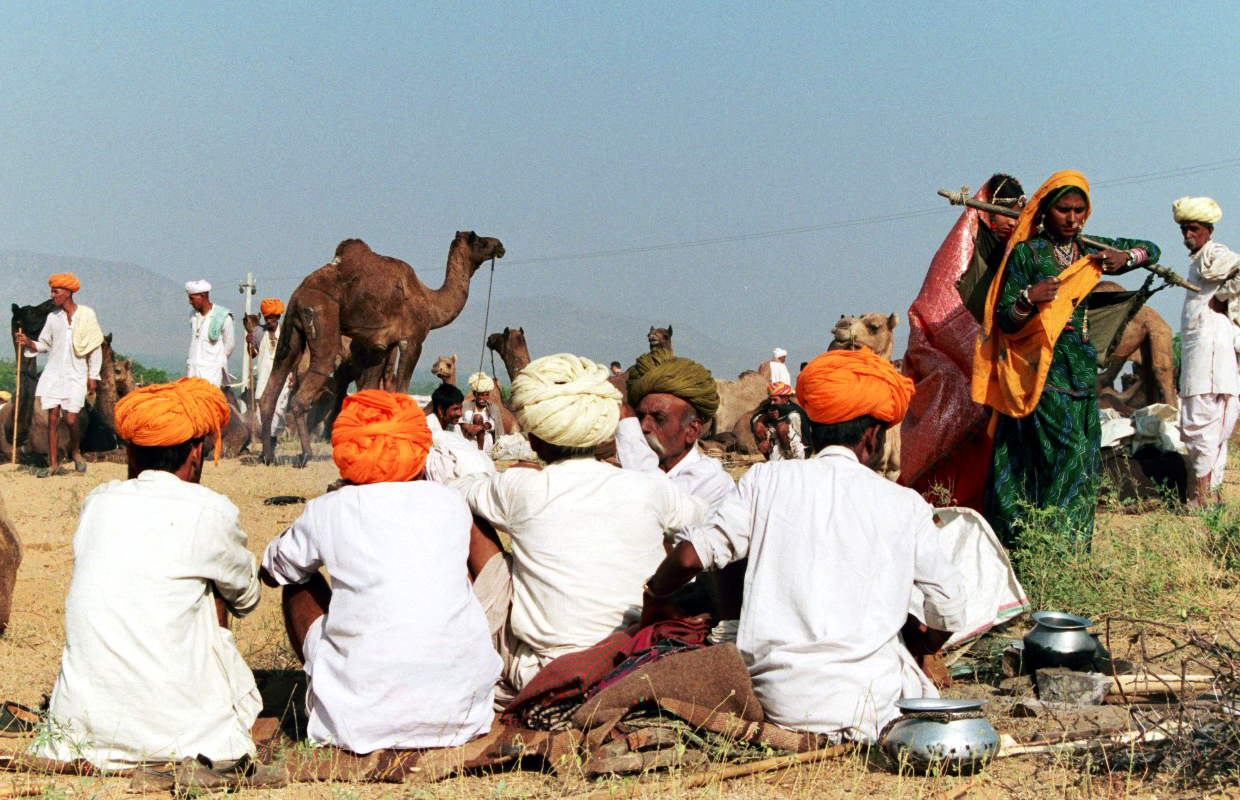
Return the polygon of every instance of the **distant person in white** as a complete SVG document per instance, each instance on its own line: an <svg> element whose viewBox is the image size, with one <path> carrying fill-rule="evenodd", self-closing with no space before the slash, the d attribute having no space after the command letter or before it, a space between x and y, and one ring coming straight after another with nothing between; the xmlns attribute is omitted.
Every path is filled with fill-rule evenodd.
<svg viewBox="0 0 1240 800"><path fill-rule="evenodd" d="M461 418L464 396L454 384L443 383L431 394L431 413L426 417L432 436L432 446L426 462L426 479L445 484L464 475L496 472L495 465L488 454L478 449L477 445L457 432L457 421Z"/></svg>
<svg viewBox="0 0 1240 800"><path fill-rule="evenodd" d="M279 340L281 321L281 317L284 312L284 304L279 298L264 298L260 304L260 312L263 318L263 324L254 330L259 336L259 342L254 342L254 333L247 332L246 340L252 356L255 360L255 392L253 400L256 408L265 390L274 365L276 348ZM273 442L282 434L286 426L285 412L289 398L292 375L281 388L272 420L271 435Z"/></svg>
<svg viewBox="0 0 1240 800"><path fill-rule="evenodd" d="M1173 212L1191 256L1188 280L1201 288L1199 292L1187 291L1181 320L1181 433L1197 478L1197 505L1205 505L1211 492L1221 493L1227 453L1227 443L1240 415L1240 379L1234 342L1235 331L1227 315L1227 302L1240 294L1240 256L1212 238L1214 226L1221 217L1221 210L1213 199L1185 197L1173 202Z"/></svg>
<svg viewBox="0 0 1240 800"><path fill-rule="evenodd" d="M869 350L828 352L811 361L798 379L798 398L813 423L812 434L820 450L814 458L753 465L707 523L677 537L677 544L646 584L642 622L647 625L668 615L667 600L673 591L704 568L717 568L748 556L746 591L736 642L767 718L782 727L845 739L874 740L884 725L898 715L895 703L905 697L937 696L937 690L916 659L940 648L965 622L964 580L939 549L932 508L914 491L892 483L870 469L881 453L886 429L901 421L913 390L912 382ZM912 643L900 636L909 621L909 603L915 589L923 594L926 631Z"/></svg>
<svg viewBox="0 0 1240 800"><path fill-rule="evenodd" d="M187 362L187 376L203 378L217 387L222 387L232 378L227 369L228 361L234 347L234 321L232 312L222 306L213 304L209 299L210 283L204 280L188 281L185 286L189 303L194 312L191 317L191 340Z"/></svg>
<svg viewBox="0 0 1240 800"><path fill-rule="evenodd" d="M127 442L128 480L106 482L86 496L73 540L73 571L65 607L65 642L61 666L51 697L47 723L31 748L34 755L65 761L83 758L101 769L125 769L143 764L206 757L218 767L256 753L249 731L263 705L253 677L228 630L228 611L242 617L259 603L260 591L255 560L239 525L239 510L226 497L200 485L204 437L215 433L229 418L222 392L199 379L187 378L172 384L157 384L132 391L116 403L116 433Z"/></svg>
<svg viewBox="0 0 1240 800"><path fill-rule="evenodd" d="M483 452L489 454L494 445L497 435L503 433L502 418L496 405L490 402L490 393L495 387L494 379L482 372L478 372L469 377L470 394L462 406L462 415L458 427L461 434Z"/></svg>
<svg viewBox="0 0 1240 800"><path fill-rule="evenodd" d="M71 272L50 276L49 283L54 310L49 315L37 340L32 340L22 332L15 333L15 345L25 348L26 356L48 353L49 357L35 389L42 408L48 412L49 467L36 473L41 478L59 473L59 426L62 415L69 431L70 454L77 472L85 472L87 467L80 450L80 431L77 425L78 414L84 406L87 394L94 391L100 377L101 347L104 338L94 311L75 302L74 295L80 288L80 282Z"/></svg>
<svg viewBox="0 0 1240 800"><path fill-rule="evenodd" d="M664 537L702 520L705 504L673 486L664 474L619 469L594 458L594 447L613 437L619 417L620 394L608 381L608 368L566 353L533 360L512 382L515 413L535 452L548 464L542 470L517 467L498 474L466 476L453 483L483 525L475 526L468 559L475 591L487 612L495 647L504 659L503 682L497 689L497 700L508 700L554 658L586 649L636 621L640 610L642 580L662 559ZM506 553L492 527L510 535L511 554Z"/></svg>
<svg viewBox="0 0 1240 800"><path fill-rule="evenodd" d="M765 364L766 370L758 370L767 378L769 383L783 383L791 386L793 382L786 364L787 351L780 347L776 347L773 351L773 358Z"/></svg>
<svg viewBox="0 0 1240 800"><path fill-rule="evenodd" d="M309 679L307 735L311 741L365 754L381 749L411 749L460 745L487 732L492 725L494 688L500 673L500 659L492 646L487 620L471 586L466 566L470 545L471 516L457 492L421 478L432 438L424 414L409 395L365 389L347 397L333 427L333 457L347 486L309 501L300 517L265 549L261 578L270 586L281 585L288 635ZM319 570L330 573L330 587Z"/></svg>

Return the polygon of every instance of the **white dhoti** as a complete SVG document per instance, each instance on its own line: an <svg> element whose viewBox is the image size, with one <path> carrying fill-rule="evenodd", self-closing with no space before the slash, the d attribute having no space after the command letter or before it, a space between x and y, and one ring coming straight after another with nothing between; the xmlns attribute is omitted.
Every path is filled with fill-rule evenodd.
<svg viewBox="0 0 1240 800"><path fill-rule="evenodd" d="M1227 453L1227 443L1240 415L1240 397L1233 394L1212 393L1190 395L1181 398L1181 437L1188 451L1190 462L1199 480L1209 474L1211 478L1210 489L1216 489L1222 485Z"/></svg>

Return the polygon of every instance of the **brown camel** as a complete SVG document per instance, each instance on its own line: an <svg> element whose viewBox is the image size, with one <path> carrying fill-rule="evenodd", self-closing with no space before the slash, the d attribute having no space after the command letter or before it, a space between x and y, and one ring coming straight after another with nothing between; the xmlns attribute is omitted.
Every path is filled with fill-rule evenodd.
<svg viewBox="0 0 1240 800"><path fill-rule="evenodd" d="M665 328L659 328L651 327L648 333L648 337L649 349L652 351L657 348L661 347L673 354L672 337L673 329L671 323Z"/></svg>
<svg viewBox="0 0 1240 800"><path fill-rule="evenodd" d="M303 449L297 464L303 467L312 455L306 411L325 390L331 374L343 361L340 336L351 336L350 347L357 384L363 388L381 387L406 393L428 331L446 326L458 316L468 298L470 279L485 261L505 255L502 243L497 239L477 236L474 232L458 232L449 248L445 280L438 290L427 289L406 262L374 253L362 240L349 239L339 243L333 260L304 279L290 298L281 331L272 374L261 401L263 461L272 464L275 455L268 436L280 388L307 348L310 353L310 365L289 402L290 420L297 428ZM348 384L340 384L335 393L343 396Z"/></svg>
<svg viewBox="0 0 1240 800"><path fill-rule="evenodd" d="M756 452L757 448L749 423L751 415L767 397L769 381L756 371L746 370L738 375L738 380L715 380L720 399L719 409L709 428L709 438L746 453Z"/></svg>
<svg viewBox="0 0 1240 800"><path fill-rule="evenodd" d="M1114 408L1124 413L1156 403L1164 403L1178 407L1179 399L1174 380L1173 355L1173 334L1170 325L1151 307L1143 305L1126 325L1108 360L1106 369L1099 374L1097 385L1100 408ZM1121 392L1116 392L1112 386L1128 360L1133 363L1136 380ZM1095 287L1094 292L1110 292L1127 291L1120 284L1110 281L1102 281Z"/></svg>
<svg viewBox="0 0 1240 800"><path fill-rule="evenodd" d="M512 329L506 327L502 333L493 333L488 336L486 343L489 349L499 354L506 368L510 381L515 380L517 374L529 364L531 360L523 328Z"/></svg>
<svg viewBox="0 0 1240 800"><path fill-rule="evenodd" d="M882 358L891 361L893 352L893 329L899 325L899 315L895 313L885 316L877 312L869 312L858 317L842 316L833 329L833 340L827 350L856 350L867 347ZM882 456L875 470L894 482L898 482L900 475L900 427L887 428Z"/></svg>
<svg viewBox="0 0 1240 800"><path fill-rule="evenodd" d="M4 633L10 619L12 598L18 570L22 559L22 544L6 508L2 497L0 497L0 634Z"/></svg>
<svg viewBox="0 0 1240 800"><path fill-rule="evenodd" d="M431 368L431 373L436 377L440 378L441 382L456 386L456 382L457 359L456 355L449 356L441 355L436 360Z"/></svg>

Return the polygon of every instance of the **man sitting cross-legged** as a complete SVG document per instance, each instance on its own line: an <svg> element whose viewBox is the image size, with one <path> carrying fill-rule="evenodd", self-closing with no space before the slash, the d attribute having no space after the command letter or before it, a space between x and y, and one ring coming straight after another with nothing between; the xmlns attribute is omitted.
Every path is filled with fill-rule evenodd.
<svg viewBox="0 0 1240 800"><path fill-rule="evenodd" d="M476 516L486 522L474 531L469 560L475 591L486 609L496 647L504 658L504 681L496 696L506 701L552 659L588 648L638 619L643 581L664 557L664 536L686 528L704 518L704 503L674 487L664 473L624 470L594 459L594 447L612 437L619 418L620 394L608 381L608 369L578 356L559 354L532 361L513 381L512 396L516 415L535 452L549 465L543 469L513 468L495 475L470 475L454 481ZM512 555L505 554L486 523L509 533Z"/></svg>
<svg viewBox="0 0 1240 800"><path fill-rule="evenodd" d="M312 741L364 754L380 749L409 749L460 745L490 730L493 695L500 668L483 610L472 592L465 562L470 549L470 513L455 490L421 479L432 438L425 415L410 396L365 389L346 398L332 429L333 457L347 486L310 501L294 524L269 544L263 559L262 580L270 586L282 585L284 613L290 639L309 676L307 734ZM332 578L331 588L318 570L325 568Z"/></svg>
<svg viewBox="0 0 1240 800"><path fill-rule="evenodd" d="M122 769L139 764L205 756L217 765L255 754L250 729L262 706L254 679L227 629L227 610L242 616L257 606L260 590L254 557L248 551L237 508L225 497L200 485L204 436L218 432L230 415L221 391L198 377L133 390L118 402L115 409L116 433L127 442L128 480L106 482L86 496L73 542L74 565L65 612L66 637L61 667L50 702L47 726L31 749L34 754L60 760L83 758L103 769Z"/></svg>
<svg viewBox="0 0 1240 800"><path fill-rule="evenodd" d="M913 657L940 648L964 623L965 602L962 577L939 550L932 508L914 491L892 483L868 468L881 453L885 430L901 421L914 387L885 360L865 350L828 352L811 361L798 378L797 398L808 414L817 455L807 460L788 460L752 466L706 524L686 532L647 584L642 622L653 622L669 612L665 601L672 592L704 567L717 568L748 556L744 601L736 642L768 719L786 728L872 741L886 723L897 716L896 700L938 694ZM907 624L910 599L915 588L924 595L928 633L906 646L900 635L914 633Z"/></svg>

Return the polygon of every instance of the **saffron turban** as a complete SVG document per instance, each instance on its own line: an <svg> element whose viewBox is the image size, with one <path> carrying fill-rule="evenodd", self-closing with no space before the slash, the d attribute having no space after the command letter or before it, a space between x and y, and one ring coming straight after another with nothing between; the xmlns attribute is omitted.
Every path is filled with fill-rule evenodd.
<svg viewBox="0 0 1240 800"><path fill-rule="evenodd" d="M563 353L536 359L524 368L513 381L511 397L518 422L524 430L553 445L577 448L592 447L611 438L618 423L621 394L608 380L609 370L585 358Z"/></svg>
<svg viewBox="0 0 1240 800"><path fill-rule="evenodd" d="M768 389L768 396L787 396L793 394L793 388L787 383L777 381L769 384Z"/></svg>
<svg viewBox="0 0 1240 800"><path fill-rule="evenodd" d="M876 355L868 347L857 350L837 350L824 353L813 359L799 375L796 392L797 400L814 422L821 424L835 424L870 415L886 423L889 429L902 421L914 391L913 381L899 373L890 362Z"/></svg>
<svg viewBox="0 0 1240 800"><path fill-rule="evenodd" d="M209 293L212 287L210 283L204 279L186 282L185 286L185 290L189 295L196 294L202 294Z"/></svg>
<svg viewBox="0 0 1240 800"><path fill-rule="evenodd" d="M117 402L114 413L116 433L127 442L141 446L173 446L212 433L218 434L229 420L230 412L223 393L209 382L197 377L187 377L172 383L154 384L131 391Z"/></svg>
<svg viewBox="0 0 1240 800"><path fill-rule="evenodd" d="M773 356L777 359L781 357L785 357L787 355L787 351L780 347L776 347L773 351Z"/></svg>
<svg viewBox="0 0 1240 800"><path fill-rule="evenodd" d="M432 443L430 430L424 413L411 396L378 390L362 390L346 397L332 430L333 459L345 480L361 485L382 482L406 482L422 472Z"/></svg>
<svg viewBox="0 0 1240 800"><path fill-rule="evenodd" d="M4 402L6 403L11 401L12 397L11 393L5 390L0 390L0 402Z"/></svg>
<svg viewBox="0 0 1240 800"><path fill-rule="evenodd" d="M1221 209L1212 198L1204 197L1183 197L1173 202L1173 212L1175 223L1181 223L1193 221L1213 225L1221 219Z"/></svg>
<svg viewBox="0 0 1240 800"><path fill-rule="evenodd" d="M664 348L657 348L640 356L629 370L626 388L629 403L635 408L646 395L654 393L663 393L675 396L692 406L702 422L709 422L717 412L720 402L716 383L710 371L693 360L674 356Z"/></svg>
<svg viewBox="0 0 1240 800"><path fill-rule="evenodd" d="M50 276L48 281L50 288L55 289L57 288L64 289L72 293L78 291L82 285L79 280L73 273L61 273Z"/></svg>
<svg viewBox="0 0 1240 800"><path fill-rule="evenodd" d="M282 301L277 298L264 298L260 303L260 313L263 317L270 315L279 315L284 313L285 307Z"/></svg>
<svg viewBox="0 0 1240 800"><path fill-rule="evenodd" d="M478 372L473 374L469 377L468 384L474 392L485 394L489 393L495 386L493 379L483 372Z"/></svg>

